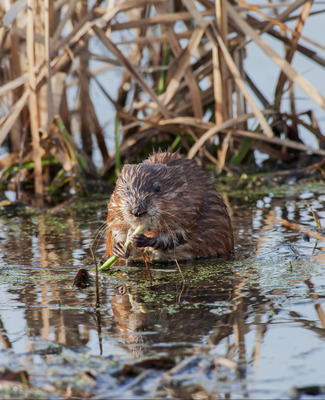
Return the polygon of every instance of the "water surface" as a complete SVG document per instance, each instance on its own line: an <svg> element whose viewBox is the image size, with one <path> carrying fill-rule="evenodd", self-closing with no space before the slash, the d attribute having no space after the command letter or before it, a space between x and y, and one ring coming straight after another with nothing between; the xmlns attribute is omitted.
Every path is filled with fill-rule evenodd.
<svg viewBox="0 0 325 400"><path fill-rule="evenodd" d="M55 398L82 397L111 398L221 398L241 399L310 398L306 388L312 386L316 394L325 386L325 378L322 365L325 358L325 317L324 312L325 264L325 243L306 238L302 234L265 219L269 215L298 223L312 230L316 230L316 223L307 205L307 201L325 228L325 197L323 186L287 187L279 194L253 196L244 193L240 200L229 197L236 240L236 253L226 259L179 263L187 280L185 286L174 264L157 264L151 268L152 280L143 266L114 268L109 274L101 274L100 290L101 308L99 315L94 312L94 287L80 288L72 285L79 268L93 268L89 247L93 242L98 263L105 261L105 238L98 233L105 219L106 199L79 201L56 214L16 206L2 207L0 215L0 371L28 371L28 383L0 381L1 398L22 396ZM312 397L324 398L324 393Z"/></svg>

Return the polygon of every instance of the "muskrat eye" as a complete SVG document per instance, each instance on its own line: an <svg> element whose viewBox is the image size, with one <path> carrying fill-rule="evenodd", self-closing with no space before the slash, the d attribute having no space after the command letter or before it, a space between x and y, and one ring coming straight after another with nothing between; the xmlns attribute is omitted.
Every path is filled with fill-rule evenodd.
<svg viewBox="0 0 325 400"><path fill-rule="evenodd" d="M160 192L160 186L156 186L154 189L155 194L156 193Z"/></svg>

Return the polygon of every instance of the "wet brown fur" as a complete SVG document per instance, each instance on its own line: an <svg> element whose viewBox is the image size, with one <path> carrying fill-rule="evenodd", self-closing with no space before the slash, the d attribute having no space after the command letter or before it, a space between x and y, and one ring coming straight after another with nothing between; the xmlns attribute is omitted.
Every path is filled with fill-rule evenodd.
<svg viewBox="0 0 325 400"><path fill-rule="evenodd" d="M191 259L201 257L210 257L230 252L234 246L233 234L229 215L225 205L206 172L197 166L193 160L180 158L179 153L163 152L156 152L141 164L124 166L108 205L108 234L114 242L118 241L124 243L128 234L133 232L140 223L144 223L147 227L145 235L151 238L157 238L160 244L157 248L149 247L145 248L151 259L169 260L174 259ZM131 247L130 259L142 259L143 248ZM132 214L134 209L144 212L139 218ZM110 254L112 246L108 237L108 250Z"/></svg>

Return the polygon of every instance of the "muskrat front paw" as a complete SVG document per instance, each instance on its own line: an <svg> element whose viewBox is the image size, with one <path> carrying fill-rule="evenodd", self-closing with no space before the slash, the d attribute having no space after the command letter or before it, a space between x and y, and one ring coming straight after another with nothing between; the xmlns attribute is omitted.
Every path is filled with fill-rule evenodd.
<svg viewBox="0 0 325 400"><path fill-rule="evenodd" d="M154 246L155 242L155 240L154 238L150 238L141 233L140 234L136 234L129 237L131 238L129 238L132 244L136 247L150 247Z"/></svg>
<svg viewBox="0 0 325 400"><path fill-rule="evenodd" d="M125 249L125 248L122 242L119 242L115 243L112 249L112 254L126 259L129 257L129 249Z"/></svg>

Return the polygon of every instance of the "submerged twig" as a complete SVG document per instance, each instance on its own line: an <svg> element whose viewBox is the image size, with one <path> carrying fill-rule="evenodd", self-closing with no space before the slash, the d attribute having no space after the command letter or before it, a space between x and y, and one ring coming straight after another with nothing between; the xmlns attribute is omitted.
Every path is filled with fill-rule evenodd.
<svg viewBox="0 0 325 400"><path fill-rule="evenodd" d="M316 215L312 208L306 200L305 203L311 212L316 223L316 228L318 232L319 230L319 233L322 229L321 223L319 219L317 219Z"/></svg>
<svg viewBox="0 0 325 400"><path fill-rule="evenodd" d="M311 230L300 225L296 223L293 223L283 219L279 219L272 216L273 215L268 215L266 219L271 220L274 222L282 224L284 226L288 227L297 231L305 233L309 236L321 241L325 242L325 236L321 235L320 233L311 231Z"/></svg>
<svg viewBox="0 0 325 400"><path fill-rule="evenodd" d="M175 262L181 275L182 279L184 284L186 284L186 280L181 269L179 264L176 258L175 261Z"/></svg>

